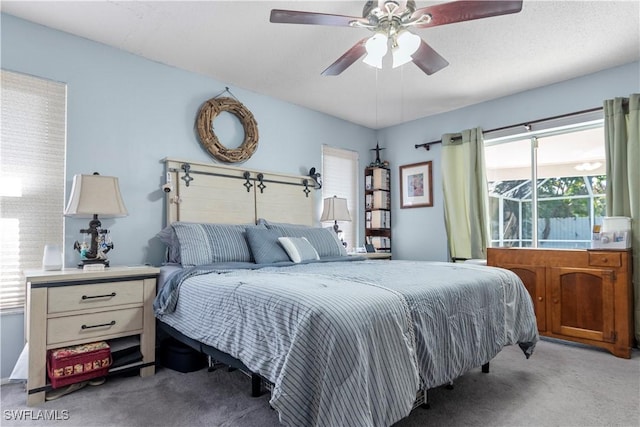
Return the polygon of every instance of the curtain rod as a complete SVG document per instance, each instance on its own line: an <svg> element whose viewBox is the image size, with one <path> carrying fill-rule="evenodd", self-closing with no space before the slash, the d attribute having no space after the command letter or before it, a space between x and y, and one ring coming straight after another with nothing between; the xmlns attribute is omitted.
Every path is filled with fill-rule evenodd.
<svg viewBox="0 0 640 427"><path fill-rule="evenodd" d="M505 130L511 128L524 127L529 131L532 124L536 124L542 122L568 117L575 115L593 112L604 109L602 107L593 108L571 113L549 117L528 122L524 123L506 126L501 127L483 131L483 133L488 133ZM436 144L442 143L442 139L425 143L417 144L416 143L414 147L417 149L423 147L428 151L430 150L430 146ZM455 137L452 139L459 139L462 137Z"/></svg>

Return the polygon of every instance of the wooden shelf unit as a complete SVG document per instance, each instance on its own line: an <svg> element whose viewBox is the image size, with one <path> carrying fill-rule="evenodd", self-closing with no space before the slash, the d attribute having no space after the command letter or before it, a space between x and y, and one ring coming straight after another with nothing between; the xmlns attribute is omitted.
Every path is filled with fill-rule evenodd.
<svg viewBox="0 0 640 427"><path fill-rule="evenodd" d="M391 228L391 180L389 168L383 167L366 167L364 172L365 184L365 243L374 245L376 252L391 253L392 249Z"/></svg>

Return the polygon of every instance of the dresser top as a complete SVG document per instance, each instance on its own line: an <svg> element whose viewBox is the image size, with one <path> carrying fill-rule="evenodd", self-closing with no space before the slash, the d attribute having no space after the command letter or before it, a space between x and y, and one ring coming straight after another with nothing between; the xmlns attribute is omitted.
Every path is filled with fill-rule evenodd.
<svg viewBox="0 0 640 427"><path fill-rule="evenodd" d="M110 278L137 277L142 276L153 276L159 274L160 269L156 267L146 266L115 266L106 268L102 271L85 271L79 268L67 268L55 271L46 271L41 269L35 270L25 270L24 275L27 282L36 283L44 283L48 282L78 280L76 281Z"/></svg>

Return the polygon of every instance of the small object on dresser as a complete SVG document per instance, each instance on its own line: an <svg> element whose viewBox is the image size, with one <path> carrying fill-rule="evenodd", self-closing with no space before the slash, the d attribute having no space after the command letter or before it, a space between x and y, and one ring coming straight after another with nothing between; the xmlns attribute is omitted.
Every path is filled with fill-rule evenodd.
<svg viewBox="0 0 640 427"><path fill-rule="evenodd" d="M112 362L109 344L103 341L50 350L47 359L47 370L51 384L54 389L68 385L107 375Z"/></svg>
<svg viewBox="0 0 640 427"><path fill-rule="evenodd" d="M627 217L604 217L602 226L594 225L591 244L591 249L601 249L622 250L631 248L631 219Z"/></svg>
<svg viewBox="0 0 640 427"><path fill-rule="evenodd" d="M105 265L103 264L86 264L82 266L83 271L104 271L105 269Z"/></svg>
<svg viewBox="0 0 640 427"><path fill-rule="evenodd" d="M44 246L44 251L42 264L43 270L48 271L54 271L62 269L62 253L60 245L54 244L48 244Z"/></svg>

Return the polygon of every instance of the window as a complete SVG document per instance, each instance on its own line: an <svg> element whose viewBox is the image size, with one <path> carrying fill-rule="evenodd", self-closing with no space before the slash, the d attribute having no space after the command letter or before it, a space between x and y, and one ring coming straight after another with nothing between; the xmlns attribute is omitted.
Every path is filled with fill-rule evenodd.
<svg viewBox="0 0 640 427"><path fill-rule="evenodd" d="M489 188L489 202L491 225L491 246L539 247L552 248L589 248L594 224L601 224L606 211L605 196L606 180L604 135L602 115L601 111L564 119L564 123L546 123L524 134L493 137L489 133L485 138L485 155Z"/></svg>
<svg viewBox="0 0 640 427"><path fill-rule="evenodd" d="M0 182L0 310L20 308L24 305L24 285L22 271L27 269L41 268L45 243L63 243L64 177L66 126L66 85L22 74L1 70L2 91L1 95Z"/></svg>
<svg viewBox="0 0 640 427"><path fill-rule="evenodd" d="M351 222L339 222L339 226L342 231L342 238L347 244L347 250L355 248L357 243L358 217L358 172L359 168L358 164L358 153L354 151L341 149L323 145L322 148L322 197L324 198L336 196L346 198L351 218Z"/></svg>

